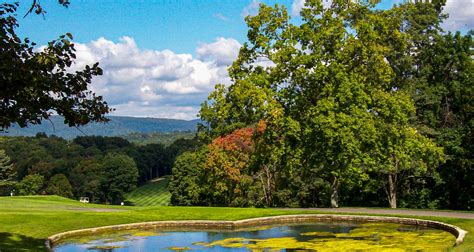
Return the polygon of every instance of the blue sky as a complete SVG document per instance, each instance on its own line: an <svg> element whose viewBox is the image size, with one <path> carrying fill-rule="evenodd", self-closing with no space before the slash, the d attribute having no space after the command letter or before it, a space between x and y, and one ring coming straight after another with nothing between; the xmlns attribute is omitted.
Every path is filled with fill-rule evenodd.
<svg viewBox="0 0 474 252"><path fill-rule="evenodd" d="M178 53L193 53L198 44L212 41L217 37L232 37L241 42L245 40L247 28L242 16L245 8L253 3L252 1L236 0L145 0L137 1L115 0L72 0L69 8L65 8L57 4L55 0L42 1L43 7L48 11L44 20L41 16L32 15L20 20L21 25L19 30L20 34L26 35L38 43L43 44L60 34L68 32L73 33L76 41L83 43L102 37L115 40L123 36L129 36L134 38L140 48L153 49L157 50L170 49ZM286 6L291 10L293 0L277 1L265 1L266 4L281 4ZM393 6L393 0L384 0L379 6L384 9ZM20 13L26 13L28 6L23 1Z"/></svg>
<svg viewBox="0 0 474 252"><path fill-rule="evenodd" d="M27 11L29 1L21 1L18 33L22 36L26 36L41 45L67 32L72 33L78 50L77 68L99 61L104 71L104 76L93 79L92 90L101 95L116 109L115 115L195 119L200 105L217 83L230 84L225 68L236 58L239 47L246 39L247 28L243 16L256 13L259 1L255 0L80 0L72 0L68 9L61 6L54 0L42 0L42 4L47 13L44 20L41 16L31 15L22 19L23 14ZM445 28L455 30L473 28L474 0L449 0L446 8L452 16ZM293 16L297 16L298 10L304 4L304 0L263 0L267 5L276 3L285 5ZM378 8L390 8L396 0L383 0Z"/></svg>
<svg viewBox="0 0 474 252"><path fill-rule="evenodd" d="M206 43L213 40L217 37L231 37L241 41L245 40L247 28L241 15L244 8L249 5L250 1L222 0L217 1L167 0L128 1L120 0L116 1L108 0L95 1L91 0L73 0L69 8L62 8L56 1L50 0L43 3L44 7L48 12L45 20L40 16L31 16L21 21L21 33L26 34L39 43L44 43L61 33L69 32L73 33L76 41L84 43L102 37L115 40L123 36L129 36L134 38L140 48L144 48L157 50L170 49L178 53L193 53L199 43ZM284 4L291 5L291 1L280 1ZM27 12L25 7L22 12Z"/></svg>

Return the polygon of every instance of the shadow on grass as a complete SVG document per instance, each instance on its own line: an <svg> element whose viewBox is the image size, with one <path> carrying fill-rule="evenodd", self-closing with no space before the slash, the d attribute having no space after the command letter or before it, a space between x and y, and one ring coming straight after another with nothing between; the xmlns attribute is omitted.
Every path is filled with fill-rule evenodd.
<svg viewBox="0 0 474 252"><path fill-rule="evenodd" d="M43 239L34 238L22 235L2 232L4 233L0 233L0 252L9 251L47 251L45 244L45 240Z"/></svg>

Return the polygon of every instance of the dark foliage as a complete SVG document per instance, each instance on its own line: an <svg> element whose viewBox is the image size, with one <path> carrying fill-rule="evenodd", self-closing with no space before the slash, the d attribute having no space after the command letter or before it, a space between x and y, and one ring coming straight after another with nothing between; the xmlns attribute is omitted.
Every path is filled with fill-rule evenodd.
<svg viewBox="0 0 474 252"><path fill-rule="evenodd" d="M123 198L123 194L136 186L156 177L170 174L172 163L177 155L186 150L193 149L193 140L180 140L168 147L159 144L141 145L135 145L120 137L104 137L100 136L82 137L69 141L56 136L48 136L44 134L39 134L34 137L3 137L0 146L10 158L14 174L11 183L5 186L0 192L3 196L9 194L15 185L15 181L20 181L26 176L36 174L42 177L47 184L39 191L31 192L63 195L63 196L76 198L81 197L89 197L92 202L102 202L119 203Z"/></svg>
<svg viewBox="0 0 474 252"><path fill-rule="evenodd" d="M27 38L23 39L17 36L15 31L18 27L16 16L18 4L2 3L0 7L0 104L0 130L4 130L15 124L24 127L30 124L40 124L42 119L48 119L54 111L64 117L64 122L70 126L84 125L92 121L101 122L107 121L104 115L111 111L106 102L99 96L88 90L88 86L94 76L101 75L102 70L97 63L92 66L87 66L82 70L70 73L69 69L76 58L74 46L71 42L73 36L68 33L50 42L42 51L35 50L36 45ZM34 3L30 12L34 10L38 14L44 13L40 6Z"/></svg>

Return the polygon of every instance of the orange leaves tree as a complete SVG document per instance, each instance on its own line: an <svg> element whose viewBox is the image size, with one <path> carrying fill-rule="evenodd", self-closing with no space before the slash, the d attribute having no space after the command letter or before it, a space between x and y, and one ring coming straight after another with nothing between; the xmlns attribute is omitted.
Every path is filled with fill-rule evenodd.
<svg viewBox="0 0 474 252"><path fill-rule="evenodd" d="M255 126L238 129L227 135L216 138L208 145L208 153L204 165L204 172L206 173L207 185L214 189L207 192L212 205L225 205L240 206L253 205L251 202L259 201L259 195L256 193L254 179L251 174L252 158L255 151L255 139L261 135L265 129L265 123L262 122ZM247 201L249 198L253 198L254 200Z"/></svg>

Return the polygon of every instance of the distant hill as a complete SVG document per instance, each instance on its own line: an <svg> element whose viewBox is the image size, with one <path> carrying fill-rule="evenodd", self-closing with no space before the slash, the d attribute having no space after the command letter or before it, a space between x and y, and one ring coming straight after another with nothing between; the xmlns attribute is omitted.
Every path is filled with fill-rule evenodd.
<svg viewBox="0 0 474 252"><path fill-rule="evenodd" d="M7 132L0 132L0 136L34 136L40 132L44 132L49 135L54 135L62 137L66 139L71 139L77 136L89 135L112 136L124 136L133 133L173 132L176 131L196 131L196 126L199 121L199 119L187 121L183 120L156 118L143 118L133 117L109 116L110 121L107 123L92 123L85 126L76 128L70 127L63 122L63 118L59 116L51 116L51 122L44 119L41 125L32 125L27 128L21 128L15 125L7 130Z"/></svg>
<svg viewBox="0 0 474 252"><path fill-rule="evenodd" d="M174 142L179 139L191 139L195 137L197 133L196 131L175 131L171 132L160 132L142 133L136 132L125 135L119 136L131 142L139 145L156 144L162 144L166 146L170 145Z"/></svg>

